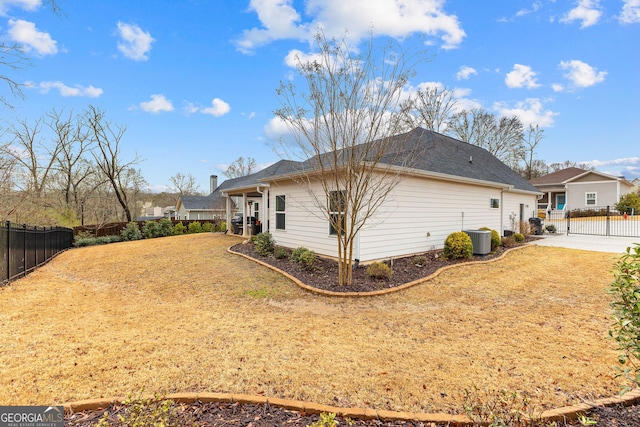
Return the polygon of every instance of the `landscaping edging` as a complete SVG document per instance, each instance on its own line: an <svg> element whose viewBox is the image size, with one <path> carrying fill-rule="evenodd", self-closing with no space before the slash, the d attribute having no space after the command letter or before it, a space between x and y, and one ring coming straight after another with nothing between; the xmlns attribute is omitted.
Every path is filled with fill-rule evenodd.
<svg viewBox="0 0 640 427"><path fill-rule="evenodd" d="M391 288L367 292L340 292L323 290L318 288L307 285L295 277L276 267L260 260L239 252L236 252L231 249L233 246L226 248L229 253L246 258L279 273L288 278L301 288L320 295L336 297L363 297L384 295L403 290L425 282L434 278L444 271L453 268L468 265L491 263L499 260L503 258L512 251L527 247L535 243L528 243L523 245L507 249L500 256L488 260L474 261L467 262L445 266L439 269L433 273L425 277Z"/></svg>
<svg viewBox="0 0 640 427"><path fill-rule="evenodd" d="M175 393L163 396L162 399L170 399L177 403L191 404L195 402L212 403L266 404L287 409L313 414L332 413L345 418L360 419L378 419L388 421L415 421L466 426L474 424L466 415L435 414L391 411L366 408L346 408L287 399L245 394L215 393ZM630 406L640 402L640 389L635 389L622 396L600 399L588 404L587 403L547 410L541 414L541 421L558 421L575 420L579 415L597 407L603 407L619 405ZM127 399L115 397L77 401L63 404L66 413L71 413L104 409L115 403L121 404ZM154 395L144 396L144 398L155 399Z"/></svg>

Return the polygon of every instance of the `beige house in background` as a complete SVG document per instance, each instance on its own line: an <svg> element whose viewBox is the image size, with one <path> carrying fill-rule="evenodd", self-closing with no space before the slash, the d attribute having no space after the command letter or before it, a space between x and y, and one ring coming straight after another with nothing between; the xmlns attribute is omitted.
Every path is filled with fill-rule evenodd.
<svg viewBox="0 0 640 427"><path fill-rule="evenodd" d="M571 167L528 181L544 194L538 202L538 208L545 211L591 208L595 207L612 206L619 202L621 196L632 191L633 185L622 177L618 177L595 171L589 171L578 168Z"/></svg>

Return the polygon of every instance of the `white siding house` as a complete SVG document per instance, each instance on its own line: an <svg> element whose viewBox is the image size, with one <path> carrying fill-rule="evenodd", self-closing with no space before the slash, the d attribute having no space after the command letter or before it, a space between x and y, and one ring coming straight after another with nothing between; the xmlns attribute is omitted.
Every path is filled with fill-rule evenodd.
<svg viewBox="0 0 640 427"><path fill-rule="evenodd" d="M502 233L506 230L519 232L519 222L535 216L536 200L541 194L537 189L485 150L437 133L418 128L401 136L426 147L415 165L403 172L403 177L394 188L357 236L353 256L363 262L415 254L443 247L446 236L455 231L488 227ZM331 234L327 205L319 207L317 201L325 197L319 184L304 186L294 179L304 164L290 161L281 161L263 170L248 176L226 181L217 189L229 199L241 196L246 204L248 200L262 200L262 214L262 229L271 233L277 244L288 248L305 247L325 256L337 257L337 237Z"/></svg>

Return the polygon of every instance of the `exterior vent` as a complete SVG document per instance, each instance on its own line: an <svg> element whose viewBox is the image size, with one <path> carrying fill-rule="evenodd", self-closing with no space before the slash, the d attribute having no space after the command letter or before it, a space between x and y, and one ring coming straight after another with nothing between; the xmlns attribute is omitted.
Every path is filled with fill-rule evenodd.
<svg viewBox="0 0 640 427"><path fill-rule="evenodd" d="M473 247L473 253L479 255L488 255L491 251L491 232L482 230L463 230L463 232L469 235L472 241Z"/></svg>

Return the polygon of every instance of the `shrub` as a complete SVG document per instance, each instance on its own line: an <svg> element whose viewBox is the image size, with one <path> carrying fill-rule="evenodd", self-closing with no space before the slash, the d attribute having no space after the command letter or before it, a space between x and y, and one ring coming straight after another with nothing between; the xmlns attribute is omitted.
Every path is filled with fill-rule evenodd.
<svg viewBox="0 0 640 427"><path fill-rule="evenodd" d="M142 231L144 237L148 239L160 237L159 235L160 233L160 226L158 222L151 220L147 220L143 226Z"/></svg>
<svg viewBox="0 0 640 427"><path fill-rule="evenodd" d="M173 226L173 234L176 235L180 235L185 233L185 226L180 221Z"/></svg>
<svg viewBox="0 0 640 427"><path fill-rule="evenodd" d="M525 235L529 235L534 234L534 230L532 224L526 221L520 221L519 225L520 233L524 234Z"/></svg>
<svg viewBox="0 0 640 427"><path fill-rule="evenodd" d="M519 233L515 233L513 236L515 243L522 243L525 241L525 237L523 234Z"/></svg>
<svg viewBox="0 0 640 427"><path fill-rule="evenodd" d="M274 249L274 257L277 259L283 259L287 258L288 254L286 248L278 246L277 245Z"/></svg>
<svg viewBox="0 0 640 427"><path fill-rule="evenodd" d="M303 247L298 247L293 250L291 254L291 261L296 262L300 262L300 258L303 253L307 251L308 251L308 249Z"/></svg>
<svg viewBox="0 0 640 427"><path fill-rule="evenodd" d="M137 223L135 222L129 222L123 230L121 234L122 240L127 241L137 240L142 239L142 234Z"/></svg>
<svg viewBox="0 0 640 427"><path fill-rule="evenodd" d="M550 224L545 226L545 231L546 231L550 233L556 233L557 231L556 226L552 224Z"/></svg>
<svg viewBox="0 0 640 427"><path fill-rule="evenodd" d="M267 232L263 233L260 233L255 236L255 240L254 245L256 250L259 255L263 256L267 256L273 253L275 246L275 242L271 234Z"/></svg>
<svg viewBox="0 0 640 427"><path fill-rule="evenodd" d="M159 236L162 237L168 236L172 236L174 233L172 221L168 218L164 218L159 221Z"/></svg>
<svg viewBox="0 0 640 427"><path fill-rule="evenodd" d="M619 213L622 214L627 213L628 215L632 213L636 214L640 214L640 194L631 192L621 196L620 200L615 206Z"/></svg>
<svg viewBox="0 0 640 427"><path fill-rule="evenodd" d="M470 236L461 231L452 233L445 239L443 255L446 259L452 259L471 258L473 254L473 245Z"/></svg>
<svg viewBox="0 0 640 427"><path fill-rule="evenodd" d="M514 236L507 236L502 238L502 246L506 248L510 248L516 246L517 246L517 244Z"/></svg>
<svg viewBox="0 0 640 427"><path fill-rule="evenodd" d="M367 267L366 272L367 277L378 280L388 280L392 277L393 273L393 269L386 264L378 261L371 264Z"/></svg>
<svg viewBox="0 0 640 427"><path fill-rule="evenodd" d="M492 253L494 251L500 246L501 242L501 238L499 233L495 230L491 229L487 227L480 228L480 230L486 231L490 231L491 233L491 249Z"/></svg>
<svg viewBox="0 0 640 427"><path fill-rule="evenodd" d="M307 269L313 269L317 260L317 256L315 252L303 247L299 247L294 249L292 253L290 258L292 262L296 262L301 264Z"/></svg>
<svg viewBox="0 0 640 427"><path fill-rule="evenodd" d="M218 223L217 223L214 228L214 231L218 232L222 232L226 231L226 221L222 221Z"/></svg>
<svg viewBox="0 0 640 427"><path fill-rule="evenodd" d="M196 221L189 223L188 226L187 233L190 234L200 233L204 230L202 230L202 225L200 222Z"/></svg>
<svg viewBox="0 0 640 427"><path fill-rule="evenodd" d="M317 256L315 252L311 250L307 250L301 254L299 258L299 262L303 265L305 269L310 270L314 269L317 260Z"/></svg>
<svg viewBox="0 0 640 427"><path fill-rule="evenodd" d="M414 256L412 260L414 264L418 266L422 266L426 265L427 261L426 257L422 255L416 255L418 256Z"/></svg>
<svg viewBox="0 0 640 427"><path fill-rule="evenodd" d="M640 385L640 244L632 248L630 246L613 267L614 280L610 287L609 292L614 296L611 305L614 321L609 334L618 344L618 349L622 352L618 357L618 361L622 367L619 374L631 382L631 387L626 387L627 391Z"/></svg>
<svg viewBox="0 0 640 427"><path fill-rule="evenodd" d="M212 232L214 228L214 224L207 222L202 225L202 231L205 232Z"/></svg>

